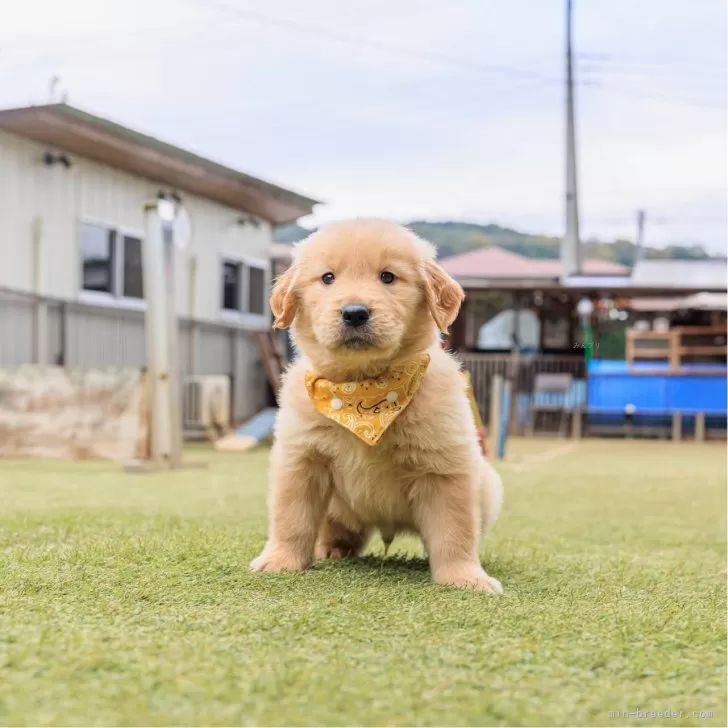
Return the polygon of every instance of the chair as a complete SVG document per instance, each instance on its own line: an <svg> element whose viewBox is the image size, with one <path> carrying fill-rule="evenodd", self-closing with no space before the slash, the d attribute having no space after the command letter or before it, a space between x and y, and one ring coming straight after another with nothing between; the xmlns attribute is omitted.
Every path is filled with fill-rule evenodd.
<svg viewBox="0 0 728 728"><path fill-rule="evenodd" d="M544 413L559 413L559 436L564 437L566 433L566 427L569 415L568 396L573 384L573 375L568 373L558 374L541 374L536 375L534 381L532 402L530 412L528 432L531 437L534 433L538 416Z"/></svg>

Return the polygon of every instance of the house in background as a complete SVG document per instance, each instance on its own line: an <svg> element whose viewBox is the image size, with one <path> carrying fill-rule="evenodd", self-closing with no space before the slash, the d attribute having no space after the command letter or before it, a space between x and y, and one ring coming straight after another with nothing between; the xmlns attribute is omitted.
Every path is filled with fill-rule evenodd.
<svg viewBox="0 0 728 728"><path fill-rule="evenodd" d="M604 371L595 371L597 378L608 375L610 366L626 368L628 380L635 361L651 356L659 360L670 355L671 376L680 374L680 364L698 362L725 366L725 301L727 281L725 260L640 260L631 270L609 261L584 259L580 273L563 279L560 260L531 259L497 247L487 247L443 259L440 264L464 287L467 296L451 332L451 343L470 372L482 416L486 419L490 410L492 376L497 373L512 380L512 424L517 430L524 427L534 403L553 410L555 405L545 388L552 375L569 386L556 399L562 412L582 413L587 408L587 392L591 382L587 361L594 358ZM643 332L630 325L646 317L639 311L655 313L656 300L671 299L675 311L666 324L675 331L663 333L659 327ZM706 378L700 391L720 400L720 372L711 371L711 383ZM699 330L681 331L679 327L687 324ZM640 389L639 377L633 382L636 393ZM703 417L712 410L705 407L699 414ZM658 348L649 346L654 341L661 342ZM571 421L581 423L580 415Z"/></svg>
<svg viewBox="0 0 728 728"><path fill-rule="evenodd" d="M271 276L271 247L274 228L311 213L317 201L242 173L63 103L0 111L0 367L32 363L62 364L70 367L143 366L145 362L144 287L141 258L144 204L164 191L178 194L189 216L191 231L188 247L176 255L175 305L181 322L180 367L182 374L228 374L233 380L233 419L244 419L265 404L268 389L253 334L270 328L268 299Z"/></svg>
<svg viewBox="0 0 728 728"><path fill-rule="evenodd" d="M513 347L513 336L518 335L521 346L530 352L544 352L574 356L574 348L578 341L578 322L573 314L577 298L561 285L561 262L557 259L543 259L529 258L493 245L442 259L440 265L466 289L466 299L452 330L451 342L454 348L462 351L483 350L509 352ZM583 271L598 287L603 280L607 286L616 278L629 277L629 269L616 263L598 259L588 259L583 262Z"/></svg>
<svg viewBox="0 0 728 728"><path fill-rule="evenodd" d="M595 333L604 333L612 326L624 327L624 313L638 308L636 301L648 297L684 297L703 292L725 295L727 280L725 259L689 260L667 259L642 259L631 269L610 261L595 259L584 259L581 273L563 282L561 275L561 262L557 259L533 259L495 246L471 251L442 259L441 266L466 289L466 299L452 330L451 345L462 351L502 351L513 349L514 326L516 319L524 323L522 334L528 338L526 349L544 354L583 357L580 341L581 324L577 312L577 303L583 298L590 298L595 304L594 317L602 318L602 325ZM503 311L531 312L525 316L504 316ZM500 314L499 322L492 321Z"/></svg>

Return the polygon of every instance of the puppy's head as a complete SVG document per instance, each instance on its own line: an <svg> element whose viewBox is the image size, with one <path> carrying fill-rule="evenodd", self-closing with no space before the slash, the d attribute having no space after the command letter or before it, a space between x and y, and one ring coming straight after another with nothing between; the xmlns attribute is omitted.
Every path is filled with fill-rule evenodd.
<svg viewBox="0 0 728 728"><path fill-rule="evenodd" d="M464 294L462 288L436 264L434 247L403 227L381 220L357 220L332 224L318 231L297 246L293 265L276 283L270 300L276 326L282 329L292 325L295 344L315 363L326 365L335 361L347 369L366 368L367 363L388 361L424 350L433 343L439 329L445 332L457 316Z"/></svg>

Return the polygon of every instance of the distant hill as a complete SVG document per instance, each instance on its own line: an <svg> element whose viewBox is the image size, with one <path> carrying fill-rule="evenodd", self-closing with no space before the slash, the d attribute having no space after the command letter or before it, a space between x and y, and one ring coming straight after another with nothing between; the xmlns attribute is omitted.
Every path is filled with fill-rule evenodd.
<svg viewBox="0 0 728 728"><path fill-rule="evenodd" d="M494 224L483 225L472 223L448 221L438 222L412 221L406 225L416 233L436 245L441 258L482 247L499 246L527 257L538 258L559 258L560 238L549 236L528 234ZM634 262L635 246L631 241L618 239L612 242L593 240L583 241L582 248L585 257L608 260L629 266ZM688 259L692 260L714 258L700 245L685 246L671 245L664 248L645 247L645 256L649 258ZM302 239L314 231L296 224L278 227L275 237L276 241L291 243Z"/></svg>

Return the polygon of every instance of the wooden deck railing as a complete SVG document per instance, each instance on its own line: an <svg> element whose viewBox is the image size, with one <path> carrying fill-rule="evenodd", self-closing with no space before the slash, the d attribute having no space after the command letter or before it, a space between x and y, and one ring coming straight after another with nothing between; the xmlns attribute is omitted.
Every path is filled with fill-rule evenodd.
<svg viewBox="0 0 728 728"><path fill-rule="evenodd" d="M641 360L660 361L669 363L671 371L678 371L685 363L701 363L725 361L728 350L725 326L677 327L664 331L640 331L633 329L626 331L626 359L630 366Z"/></svg>

